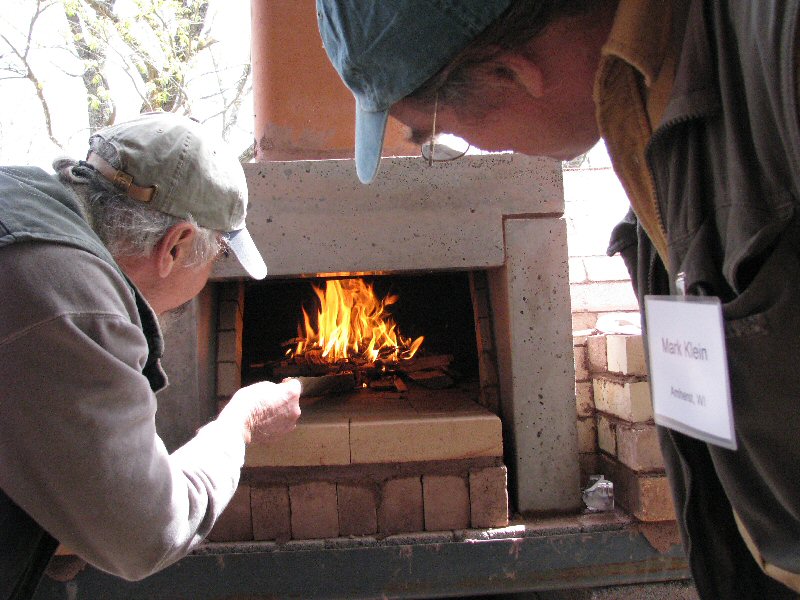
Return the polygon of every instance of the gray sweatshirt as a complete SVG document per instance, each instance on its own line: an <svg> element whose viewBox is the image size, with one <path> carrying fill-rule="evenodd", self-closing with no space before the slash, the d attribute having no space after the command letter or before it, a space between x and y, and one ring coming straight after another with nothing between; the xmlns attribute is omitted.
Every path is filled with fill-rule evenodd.
<svg viewBox="0 0 800 600"><path fill-rule="evenodd" d="M204 539L236 489L245 449L241 434L216 421L204 426L192 440L170 455L155 431L156 398L143 371L149 352L132 288L115 267L86 249L44 241L18 241L0 248L0 410L3 416L0 432L0 489L58 540L96 567L128 579L140 579L179 559ZM0 227L5 215L0 210Z"/></svg>

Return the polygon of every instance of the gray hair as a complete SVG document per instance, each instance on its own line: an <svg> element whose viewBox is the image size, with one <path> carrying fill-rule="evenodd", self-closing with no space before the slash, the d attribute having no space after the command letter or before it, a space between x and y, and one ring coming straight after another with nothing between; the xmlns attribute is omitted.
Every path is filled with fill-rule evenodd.
<svg viewBox="0 0 800 600"><path fill-rule="evenodd" d="M196 228L192 251L193 255L187 266L201 266L214 259L222 248L220 232L198 226L191 216L183 219L154 210L131 199L116 188L96 170L87 164L68 158L58 158L53 163L53 167L61 181L69 185L83 202L87 219L95 232L114 257L138 257L149 256L170 228L182 222L188 222ZM101 156L117 169L120 165L117 157L106 154Z"/></svg>
<svg viewBox="0 0 800 600"><path fill-rule="evenodd" d="M513 0L509 8L494 21L451 61L407 97L422 105L432 107L436 95L440 104L447 104L462 114L478 119L497 107L491 104L484 94L484 87L490 70L511 82L512 73L497 72L501 66L492 61L507 51L517 51L524 55L528 54L528 44L559 18L575 16L588 13L604 3L593 0Z"/></svg>

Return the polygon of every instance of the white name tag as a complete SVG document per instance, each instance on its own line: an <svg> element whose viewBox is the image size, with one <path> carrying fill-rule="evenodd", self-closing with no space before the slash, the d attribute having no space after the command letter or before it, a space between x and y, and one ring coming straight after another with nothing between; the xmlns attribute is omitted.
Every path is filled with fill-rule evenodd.
<svg viewBox="0 0 800 600"><path fill-rule="evenodd" d="M645 296L645 305L651 390L656 423L704 441L732 450L736 448L721 306L718 298L701 297Z"/></svg>

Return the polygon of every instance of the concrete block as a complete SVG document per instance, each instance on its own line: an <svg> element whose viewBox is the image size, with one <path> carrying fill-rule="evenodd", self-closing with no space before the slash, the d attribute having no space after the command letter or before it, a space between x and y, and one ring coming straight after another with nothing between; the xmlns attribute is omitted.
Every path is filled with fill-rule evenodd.
<svg viewBox="0 0 800 600"><path fill-rule="evenodd" d="M250 486L241 484L237 489L226 508L217 520L208 536L208 540L215 542L253 541L253 532L251 512Z"/></svg>
<svg viewBox="0 0 800 600"><path fill-rule="evenodd" d="M290 503L288 486L252 487L250 496L252 516L253 538L258 541L263 540L275 540L279 542L288 541L291 537Z"/></svg>
<svg viewBox="0 0 800 600"><path fill-rule="evenodd" d="M322 481L312 481L289 486L292 539L314 539L338 537L339 533L336 483Z"/></svg>
<svg viewBox="0 0 800 600"><path fill-rule="evenodd" d="M608 371L606 341L606 336L602 335L590 336L586 339L587 344L587 356L591 373L596 374L604 373Z"/></svg>
<svg viewBox="0 0 800 600"><path fill-rule="evenodd" d="M625 465L638 472L644 472L664 469L663 458L654 424L630 424L622 422L618 424L616 431L617 447L617 457Z"/></svg>
<svg viewBox="0 0 800 600"><path fill-rule="evenodd" d="M608 335L606 340L607 348L607 362L609 371L626 375L647 376L648 372L646 363L642 335Z"/></svg>
<svg viewBox="0 0 800 600"><path fill-rule="evenodd" d="M424 511L423 506L422 483L420 477L405 477L387 480L382 486L380 503L378 509L378 528L380 533L387 535L406 532L424 531Z"/></svg>
<svg viewBox="0 0 800 600"><path fill-rule="evenodd" d="M593 393L596 410L614 415L624 420L632 422L641 422L653 419L653 411L648 381L622 381L600 377L595 377L593 381Z"/></svg>
<svg viewBox="0 0 800 600"><path fill-rule="evenodd" d="M468 483L466 478L458 475L424 475L422 479L425 531L437 531L469 528L470 523L470 503Z"/></svg>
<svg viewBox="0 0 800 600"><path fill-rule="evenodd" d="M501 466L470 471L469 478L469 483L471 514L471 526L477 528L503 527L508 525L507 471L505 466Z"/></svg>
<svg viewBox="0 0 800 600"><path fill-rule="evenodd" d="M344 483L337 483L339 530L340 536L359 535L370 535L377 532L377 491L373 486Z"/></svg>

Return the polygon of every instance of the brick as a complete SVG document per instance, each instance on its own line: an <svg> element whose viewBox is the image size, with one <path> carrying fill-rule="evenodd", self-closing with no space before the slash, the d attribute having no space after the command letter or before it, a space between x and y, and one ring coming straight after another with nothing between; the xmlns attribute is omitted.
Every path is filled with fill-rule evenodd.
<svg viewBox="0 0 800 600"><path fill-rule="evenodd" d="M491 319L487 318L478 318L476 321L476 340L478 348L482 351L493 351L495 347L493 336L493 332Z"/></svg>
<svg viewBox="0 0 800 600"><path fill-rule="evenodd" d="M614 415L624 420L632 422L641 422L650 420L654 417L648 382L644 381L631 382L595 377L593 381L593 393L596 410Z"/></svg>
<svg viewBox="0 0 800 600"><path fill-rule="evenodd" d="M471 294L475 318L482 319L491 317L490 302L488 292L488 288L484 287L479 289L475 286L473 286Z"/></svg>
<svg viewBox="0 0 800 600"><path fill-rule="evenodd" d="M651 424L637 424L619 423L617 429L617 457L621 462L635 471L648 471L663 470L664 465L655 425Z"/></svg>
<svg viewBox="0 0 800 600"><path fill-rule="evenodd" d="M220 301L219 313L218 330L232 330L241 329L242 315L239 304L234 301Z"/></svg>
<svg viewBox="0 0 800 600"><path fill-rule="evenodd" d="M217 373L216 390L218 396L232 396L241 386L241 369L233 362L217 362Z"/></svg>
<svg viewBox="0 0 800 600"><path fill-rule="evenodd" d="M475 528L503 527L508 525L507 471L505 466L500 466L470 471L469 478L469 485L471 516L471 525Z"/></svg>
<svg viewBox="0 0 800 600"><path fill-rule="evenodd" d="M300 417L295 429L272 442L251 444L246 448L245 465L249 467L267 466L271 467L282 466L317 466L346 465L350 463L349 419L346 415L314 411L310 409Z"/></svg>
<svg viewBox="0 0 800 600"><path fill-rule="evenodd" d="M595 406L593 396L593 386L591 381L586 382L577 382L575 387L576 393L576 411L578 417L585 417L592 416L595 411Z"/></svg>
<svg viewBox="0 0 800 600"><path fill-rule="evenodd" d="M288 486L252 487L250 496L252 516L253 536L254 540L275 540L281 542L288 541L291 537L290 507Z"/></svg>
<svg viewBox="0 0 800 600"><path fill-rule="evenodd" d="M378 509L378 526L380 533L387 535L406 532L416 532L424 530L424 517L421 477L405 477L388 480L382 486L380 503Z"/></svg>
<svg viewBox="0 0 800 600"><path fill-rule="evenodd" d="M588 350L586 346L574 346L574 353L575 375L576 381L588 381L590 377L588 354Z"/></svg>
<svg viewBox="0 0 800 600"><path fill-rule="evenodd" d="M350 425L350 438L351 460L352 464L361 464L385 462L408 462L432 460L451 460L486 456L497 457L503 455L502 436L502 425L499 417L487 411L448 415L428 415L408 411L377 420L371 415L353 415Z"/></svg>
<svg viewBox="0 0 800 600"><path fill-rule="evenodd" d="M597 420L597 434L598 446L600 450L615 457L617 453L616 422L603 415L598 415Z"/></svg>
<svg viewBox="0 0 800 600"><path fill-rule="evenodd" d="M628 375L647 376L648 372L645 359L644 347L641 335L608 335L606 340L607 348L607 362L609 371Z"/></svg>
<svg viewBox="0 0 800 600"><path fill-rule="evenodd" d="M470 504L468 484L466 478L456 475L424 475L422 479L424 516L425 531L437 531L469 528L470 522Z"/></svg>
<svg viewBox="0 0 800 600"><path fill-rule="evenodd" d="M606 336L601 335L587 337L587 353L590 371L595 374L607 372L608 367L607 363L606 346Z"/></svg>
<svg viewBox="0 0 800 600"><path fill-rule="evenodd" d="M240 369L242 352L241 341L240 336L237 336L237 331L233 330L219 331L217 337L217 360L221 362L234 362Z"/></svg>
<svg viewBox="0 0 800 600"><path fill-rule="evenodd" d="M320 481L312 481L289 486L292 539L314 539L339 537L336 483Z"/></svg>
<svg viewBox="0 0 800 600"><path fill-rule="evenodd" d="M638 474L621 463L605 456L601 458L601 469L614 484L615 502L638 520L648 522L667 521L676 520L675 511L667 477L663 474Z"/></svg>
<svg viewBox="0 0 800 600"><path fill-rule="evenodd" d="M234 301L241 307L244 303L244 285L239 281L234 281L232 282L225 282L220 285L220 300Z"/></svg>
<svg viewBox="0 0 800 600"><path fill-rule="evenodd" d="M589 453L596 452L598 447L597 436L597 427L594 417L585 417L577 419L578 448L580 453Z"/></svg>
<svg viewBox="0 0 800 600"><path fill-rule="evenodd" d="M340 536L359 535L370 535L377 532L377 490L372 486L344 483L337 483L337 489L339 529Z"/></svg>
<svg viewBox="0 0 800 600"><path fill-rule="evenodd" d="M499 383L495 357L491 354L487 352L481 352L479 355L479 363L480 383L482 387L497 385Z"/></svg>
<svg viewBox="0 0 800 600"><path fill-rule="evenodd" d="M573 309L577 311L598 312L621 311L631 311L638 310L638 305L632 285L629 281L613 282L606 282L572 283L570 287L570 293Z"/></svg>
<svg viewBox="0 0 800 600"><path fill-rule="evenodd" d="M237 489L226 508L217 520L208 536L209 541L218 542L249 541L253 539L253 533L251 513L250 487L246 485L240 485Z"/></svg>
<svg viewBox="0 0 800 600"><path fill-rule="evenodd" d="M580 311L573 311L571 320L572 324L572 332L582 332L589 331L594 332L597 317L596 313Z"/></svg>

